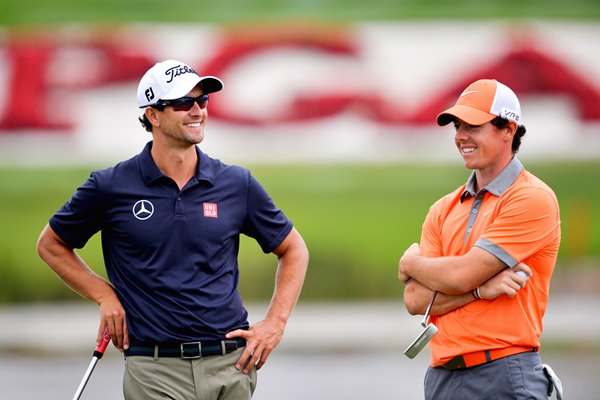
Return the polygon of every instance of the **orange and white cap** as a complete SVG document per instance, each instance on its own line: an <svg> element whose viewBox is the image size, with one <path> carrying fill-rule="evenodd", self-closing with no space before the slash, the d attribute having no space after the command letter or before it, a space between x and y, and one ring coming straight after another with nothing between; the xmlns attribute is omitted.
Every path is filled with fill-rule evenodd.
<svg viewBox="0 0 600 400"><path fill-rule="evenodd" d="M514 121L520 126L522 125L520 104L518 99L514 92L507 86L493 79L483 79L475 82L470 85L462 92L454 106L444 111L437 116L437 121L438 125L443 126L448 124L457 118L471 125L481 125L492 120L496 117L500 117Z"/></svg>

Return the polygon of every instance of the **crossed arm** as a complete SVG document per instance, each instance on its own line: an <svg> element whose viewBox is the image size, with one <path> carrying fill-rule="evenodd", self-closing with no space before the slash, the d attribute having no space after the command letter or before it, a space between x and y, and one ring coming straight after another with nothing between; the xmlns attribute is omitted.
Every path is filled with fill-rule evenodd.
<svg viewBox="0 0 600 400"><path fill-rule="evenodd" d="M525 264L521 263L513 268L508 268L503 262L487 251L475 246L467 253L461 256L452 256L431 258L420 255L420 248L418 244L413 244L404 253L399 262L398 279L407 284L404 294L405 307L413 315L424 313L434 291L439 292L431 311L431 315L442 315L476 300L471 291L479 287L481 298L490 300L504 294L513 297L526 283L526 279L515 272L522 270L530 277L533 271Z"/></svg>

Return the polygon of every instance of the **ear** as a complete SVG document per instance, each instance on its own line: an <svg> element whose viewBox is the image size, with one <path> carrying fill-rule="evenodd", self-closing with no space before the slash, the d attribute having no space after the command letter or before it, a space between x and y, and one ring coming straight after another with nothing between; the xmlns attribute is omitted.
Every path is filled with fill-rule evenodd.
<svg viewBox="0 0 600 400"><path fill-rule="evenodd" d="M509 121L508 125L504 128L505 132L506 138L511 141L516 133L518 127L517 123L513 120L509 120Z"/></svg>
<svg viewBox="0 0 600 400"><path fill-rule="evenodd" d="M145 110L145 114L148 119L153 126L159 126L158 110L155 109L151 107L147 107Z"/></svg>

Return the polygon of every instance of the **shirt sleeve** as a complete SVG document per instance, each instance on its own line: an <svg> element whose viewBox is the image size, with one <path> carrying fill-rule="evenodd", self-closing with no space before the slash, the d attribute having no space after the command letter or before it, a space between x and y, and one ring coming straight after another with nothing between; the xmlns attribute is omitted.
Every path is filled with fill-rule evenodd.
<svg viewBox="0 0 600 400"><path fill-rule="evenodd" d="M480 238L475 245L490 252L511 267L535 254L559 235L560 225L559 210L555 195L542 188L530 188L526 190L522 190L507 198L499 208L499 213Z"/></svg>
<svg viewBox="0 0 600 400"><path fill-rule="evenodd" d="M248 200L247 208L248 212L243 232L245 234L256 239L264 253L269 253L276 249L287 236L293 227L292 223L287 217L273 202L271 198L261 184L249 173L248 180Z"/></svg>
<svg viewBox="0 0 600 400"><path fill-rule="evenodd" d="M84 247L88 240L101 229L102 220L101 201L97 183L93 173L83 185L79 187L70 200L65 203L50 219L49 224L59 237L68 245L73 248L80 248Z"/></svg>
<svg viewBox="0 0 600 400"><path fill-rule="evenodd" d="M439 201L431 206L423 224L422 229L420 245L421 249L421 255L428 257L440 257L444 255L442 250L441 231L439 208Z"/></svg>

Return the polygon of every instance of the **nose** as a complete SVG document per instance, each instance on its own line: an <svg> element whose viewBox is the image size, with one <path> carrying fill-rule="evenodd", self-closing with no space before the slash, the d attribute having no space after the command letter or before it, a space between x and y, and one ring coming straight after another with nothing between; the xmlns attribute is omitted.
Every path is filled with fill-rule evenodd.
<svg viewBox="0 0 600 400"><path fill-rule="evenodd" d="M466 131L462 125L460 125L455 128L455 140L458 141L463 141L467 139L468 137L468 135Z"/></svg>

